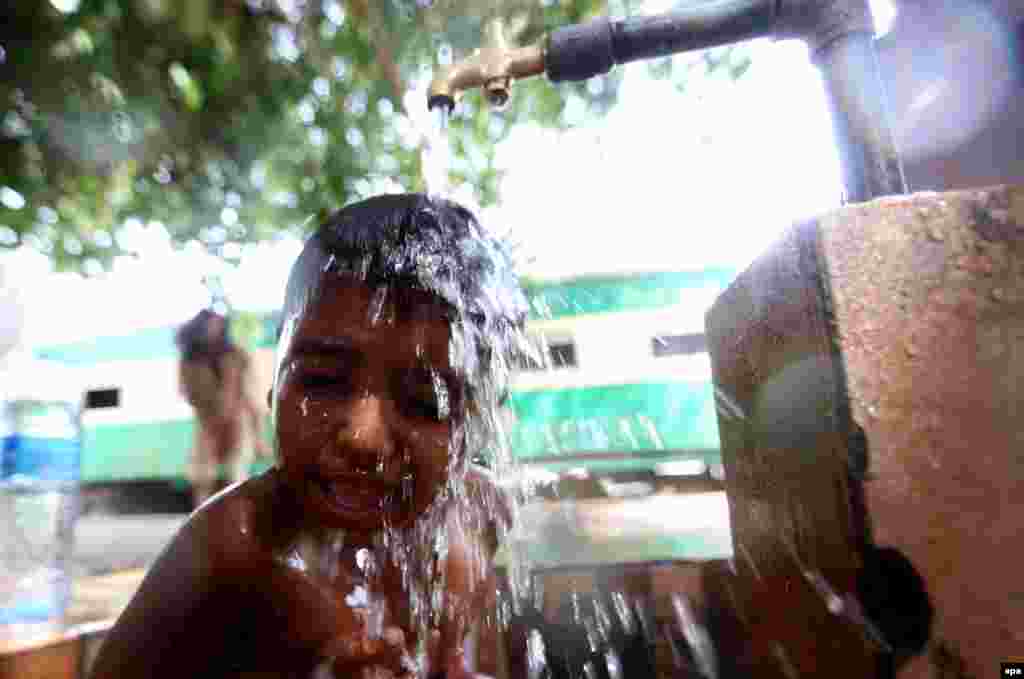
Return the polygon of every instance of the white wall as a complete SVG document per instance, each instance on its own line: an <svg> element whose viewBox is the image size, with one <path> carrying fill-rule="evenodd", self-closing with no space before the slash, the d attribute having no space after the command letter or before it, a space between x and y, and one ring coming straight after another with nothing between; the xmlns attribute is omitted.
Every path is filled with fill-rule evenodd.
<svg viewBox="0 0 1024 679"><path fill-rule="evenodd" d="M557 368L519 373L514 387L521 390L581 387L602 384L622 384L665 380L708 379L710 375L710 362L707 354L655 357L652 351L652 339L657 336L704 332L703 303L665 309L601 314L544 321L533 321L528 324L529 332L544 336L550 342L560 342L571 338L576 346L577 364L576 368Z"/></svg>

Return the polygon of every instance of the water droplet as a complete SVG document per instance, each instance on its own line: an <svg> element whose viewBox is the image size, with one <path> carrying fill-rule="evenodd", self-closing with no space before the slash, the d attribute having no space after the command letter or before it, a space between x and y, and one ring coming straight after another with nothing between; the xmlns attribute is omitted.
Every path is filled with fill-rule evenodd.
<svg viewBox="0 0 1024 679"><path fill-rule="evenodd" d="M621 659L614 650L610 650L605 653L605 660L609 679L623 679L623 671Z"/></svg>
<svg viewBox="0 0 1024 679"><path fill-rule="evenodd" d="M7 186L0 187L0 202L9 209L14 210L20 210L25 206L26 202L25 198L17 191Z"/></svg>
<svg viewBox="0 0 1024 679"><path fill-rule="evenodd" d="M528 679L541 679L544 675L547 668L546 653L546 648L541 634L538 630L534 629L529 632L527 640L527 663Z"/></svg>
<svg viewBox="0 0 1024 679"><path fill-rule="evenodd" d="M357 566L360 570L365 572L366 569L369 564L371 557L369 550L364 547L356 551L356 560Z"/></svg>

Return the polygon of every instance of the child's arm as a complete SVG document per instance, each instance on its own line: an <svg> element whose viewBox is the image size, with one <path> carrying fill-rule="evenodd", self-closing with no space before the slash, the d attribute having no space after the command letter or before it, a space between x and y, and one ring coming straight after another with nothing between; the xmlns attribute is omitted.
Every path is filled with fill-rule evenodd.
<svg viewBox="0 0 1024 679"><path fill-rule="evenodd" d="M330 657L357 676L364 667L385 666L397 674L406 653L404 639L387 629L382 639L364 640L357 632L358 624L351 610L340 605L332 590L308 578L304 573L275 559L264 538L278 529L270 523L261 525L255 505L265 506L273 501L251 482L207 505L190 519L153 566L136 595L105 640L90 679L181 679L185 677L234 677L240 670L272 673L276 676L308 676L318 664Z"/></svg>
<svg viewBox="0 0 1024 679"><path fill-rule="evenodd" d="M334 600L300 573L277 562L255 535L262 532L254 515L251 499L240 493L223 497L192 516L153 566L140 588L107 637L94 665L92 679L181 679L185 677L234 677L239 668L275 671L311 672L339 628Z"/></svg>
<svg viewBox="0 0 1024 679"><path fill-rule="evenodd" d="M465 520L456 520L454 514L450 516L448 528L449 546L447 564L447 604L438 642L439 648L435 661L440 664L447 679L454 679L473 676L468 670L466 660L463 656L463 645L468 632L480 621L495 604L492 596L497 586L492 562L502 536L507 532L511 522L511 501L499 487L487 471L473 467L468 471L466 480L470 505L454 508L453 512L478 512L487 524L484 534L469 534L458 527L468 525Z"/></svg>
<svg viewBox="0 0 1024 679"><path fill-rule="evenodd" d="M215 573L216 567L194 522L188 522L150 570L140 588L107 637L93 666L92 679L171 678L198 676L208 672L224 649L225 641L237 604L230 589L219 586Z"/></svg>

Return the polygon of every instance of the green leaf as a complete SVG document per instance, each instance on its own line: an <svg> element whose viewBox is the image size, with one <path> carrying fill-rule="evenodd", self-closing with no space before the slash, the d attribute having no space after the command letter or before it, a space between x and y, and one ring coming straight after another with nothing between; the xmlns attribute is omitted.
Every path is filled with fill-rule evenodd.
<svg viewBox="0 0 1024 679"><path fill-rule="evenodd" d="M173 62L169 67L168 71L172 81L177 88L187 107L193 111L197 111L201 109L203 104L203 94L199 83L194 79L186 68L180 62Z"/></svg>
<svg viewBox="0 0 1024 679"><path fill-rule="evenodd" d="M227 230L229 242L243 243L312 228L308 218L349 203L369 184L389 176L409 190L422 190L420 149L403 144L404 103L385 76L397 74L405 87L436 63L440 46L449 44L459 57L479 47L484 20L499 13L507 20L513 45L539 40L551 29L607 12L607 3L596 0L561 0L543 5L535 0L435 0L430 10L420 10L409 0L306 0L297 15L284 16L279 3L219 2L215 0L83 0L75 12L62 15L45 2L5 3L0 12L0 45L9 46L0 89L0 121L7 121L0 139L0 184L18 191L27 201L23 210L0 210L0 222L45 250L58 266L79 269L108 263L120 253L116 243L101 246L127 217L162 220L177 245L188 242L218 223L229 201L238 214L238 224ZM460 174L485 206L497 201L501 178L494 168L495 145L524 123L562 128L566 98L583 96L588 117L602 116L617 102L621 69L593 83L555 85L540 77L516 82L509 109L495 114L475 91L467 94L448 133L462 160ZM739 78L750 64L744 50L728 48L711 53L699 64ZM42 225L35 216L42 205L54 206L60 220ZM688 68L673 60L667 78L684 84ZM395 63L382 63L387 47Z"/></svg>

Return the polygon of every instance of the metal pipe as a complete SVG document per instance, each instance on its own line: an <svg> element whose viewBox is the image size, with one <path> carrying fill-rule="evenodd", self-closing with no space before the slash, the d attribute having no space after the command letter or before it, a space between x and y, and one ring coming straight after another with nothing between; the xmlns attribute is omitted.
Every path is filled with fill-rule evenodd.
<svg viewBox="0 0 1024 679"><path fill-rule="evenodd" d="M780 0L779 18L775 33L778 38L799 38L808 44L812 60L821 71L825 86L840 160L845 202L863 202L880 196L907 193L907 187L902 166L889 121L885 94L874 41L874 23L867 0Z"/></svg>
<svg viewBox="0 0 1024 679"><path fill-rule="evenodd" d="M428 107L453 106L463 90L479 87L498 105L503 104L513 80L546 73L552 82L584 80L608 72L614 65L741 41L770 34L775 22L777 0L717 0L657 16L637 16L614 22L606 17L556 29L541 43L519 48L509 48L505 42L500 18L486 24L485 44L464 61L448 66L436 75L428 89Z"/></svg>
<svg viewBox="0 0 1024 679"><path fill-rule="evenodd" d="M822 74L830 107L834 133L839 153L844 191L844 202L863 202L881 196L907 193L908 189L886 108L886 100L872 34L852 33L835 40L817 52L813 57Z"/></svg>
<svg viewBox="0 0 1024 679"><path fill-rule="evenodd" d="M445 69L434 78L428 94L428 107L443 105L451 109L462 90L481 86L489 101L499 106L507 102L513 80L546 72L552 82L585 80L607 72L615 65L771 35L780 38L798 38L806 41L825 81L841 163L846 202L858 202L884 195L906 193L907 189L899 156L888 120L884 93L873 36L873 24L867 0L713 0L657 16L642 16L613 21L607 17L555 29L542 44L512 49L505 44L498 21L489 24L489 43L466 60Z"/></svg>
<svg viewBox="0 0 1024 679"><path fill-rule="evenodd" d="M613 40L616 62L620 64L733 43L768 35L772 32L776 19L776 2L772 0L718 0L655 16L637 16L615 22Z"/></svg>
<svg viewBox="0 0 1024 679"><path fill-rule="evenodd" d="M615 65L670 55L682 52L728 44L771 34L776 22L777 0L716 0L655 16L638 16L616 21L603 17L580 24L560 28L551 33L548 43L546 69L549 79L554 82L583 80L605 73Z"/></svg>

